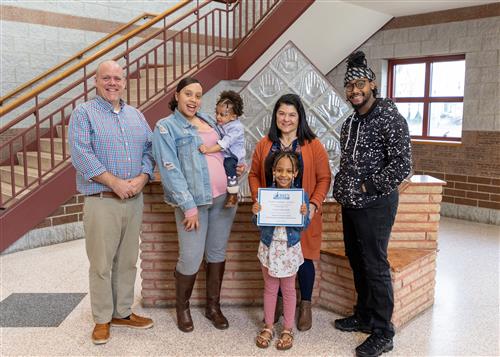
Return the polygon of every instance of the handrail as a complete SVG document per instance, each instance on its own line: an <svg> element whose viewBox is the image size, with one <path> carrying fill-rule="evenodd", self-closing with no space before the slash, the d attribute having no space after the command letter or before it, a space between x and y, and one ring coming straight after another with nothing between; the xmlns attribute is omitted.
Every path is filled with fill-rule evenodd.
<svg viewBox="0 0 500 357"><path fill-rule="evenodd" d="M111 59L122 62L127 72L127 90L124 100L142 110L155 105L155 101L165 96L172 90L179 79L188 74L194 73L217 57L229 57L242 44L261 22L282 0L239 0L230 5L211 7L211 0L197 1L195 7L178 16L171 22L166 18L192 1L185 0L113 42L56 76L49 81L40 84L31 91L31 97L23 96L22 104L30 100L31 108L3 108L0 113L21 109L23 113L16 113L15 118L0 128L0 135L20 124L20 128L0 144L0 163L10 168L10 179L5 183L0 179L0 189L8 197L0 196L0 207L13 207L48 183L52 174L60 168L69 164L70 154L67 148L67 123L71 112L80 104L88 100L90 95L95 92L95 84L89 82L96 72L95 66L102 57L112 54ZM78 78L70 78L70 84L64 84L63 79L76 74ZM35 173L28 174L28 167L36 169ZM60 138L56 149L55 136ZM256 3L259 9L256 15Z"/></svg>
<svg viewBox="0 0 500 357"><path fill-rule="evenodd" d="M12 91L8 93L4 96L0 98L0 106L7 100L14 96L28 87L34 84L47 77L61 68L72 62L76 59L80 59L88 52L92 50L116 35L135 24L139 20L157 16L157 14L148 13L144 13L137 16L131 20L127 23L119 27L112 32L102 38L89 46L78 52L70 58L46 71L38 76L27 82L21 85Z"/></svg>
<svg viewBox="0 0 500 357"><path fill-rule="evenodd" d="M0 116L3 116L36 96L48 88L59 82L74 73L83 68L88 64L92 62L96 59L109 52L118 46L126 42L137 34L151 27L161 20L190 3L193 0L183 0L178 4L158 15L145 24L134 30L95 53L86 59L82 60L76 65L66 70L57 76L48 81L10 103L5 106L5 108L0 108ZM17 124L17 121L12 123L13 125ZM4 131L0 128L0 134Z"/></svg>

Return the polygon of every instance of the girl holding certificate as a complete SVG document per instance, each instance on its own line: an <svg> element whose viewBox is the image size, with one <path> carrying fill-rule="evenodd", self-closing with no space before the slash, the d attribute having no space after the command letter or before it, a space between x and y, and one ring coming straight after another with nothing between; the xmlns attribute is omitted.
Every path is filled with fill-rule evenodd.
<svg viewBox="0 0 500 357"><path fill-rule="evenodd" d="M292 184L294 188L303 188L310 198L309 208L311 224L301 235L301 246L304 258L304 262L300 267L297 274L301 297L297 327L301 332L310 329L312 325L311 299L315 277L315 269L313 260L319 260L322 234L322 204L330 188L331 178L328 155L324 147L308 125L304 107L299 96L292 94L284 94L276 103L273 111L271 124L268 134L256 144L248 179L253 201L257 200L258 187L270 186L272 179L272 173L266 170L266 164L272 157L274 153L283 151L297 153L302 170ZM276 311L275 323L281 315L280 303L282 299L278 297L278 307Z"/></svg>
<svg viewBox="0 0 500 357"><path fill-rule="evenodd" d="M265 285L264 290L264 305L265 325L256 338L256 346L267 349L274 335L274 318L278 289L282 290L284 313L284 327L276 346L277 350L287 350L293 346L293 327L296 303L295 280L297 271L304 261L300 244L300 232L309 225L308 198L305 193L305 202L300 207L300 212L304 217L304 227L260 226L261 238L258 253L258 257L261 263ZM297 154L289 152L280 152L273 155L272 169L273 179L271 187L279 189L288 189L293 188L293 183L299 173L300 166ZM256 215L262 210L259 202L255 202L251 211Z"/></svg>

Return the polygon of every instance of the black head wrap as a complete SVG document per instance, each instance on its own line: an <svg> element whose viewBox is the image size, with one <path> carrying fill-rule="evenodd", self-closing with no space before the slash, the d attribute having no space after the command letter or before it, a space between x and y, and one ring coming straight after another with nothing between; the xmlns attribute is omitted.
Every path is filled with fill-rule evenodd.
<svg viewBox="0 0 500 357"><path fill-rule="evenodd" d="M348 58L346 62L347 66L347 70L344 79L344 86L346 86L348 82L361 78L366 78L371 81L375 80L376 77L374 72L368 67L364 52L358 51L351 54Z"/></svg>

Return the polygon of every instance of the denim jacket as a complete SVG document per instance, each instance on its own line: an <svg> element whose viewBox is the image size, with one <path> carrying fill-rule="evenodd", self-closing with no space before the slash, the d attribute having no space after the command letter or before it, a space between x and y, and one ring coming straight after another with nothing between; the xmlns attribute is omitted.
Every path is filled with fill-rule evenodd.
<svg viewBox="0 0 500 357"><path fill-rule="evenodd" d="M195 126L189 123L180 112L176 109L172 115L157 121L153 135L153 154L160 172L164 193L165 202L175 207L180 207L184 212L195 207L212 203L212 194L208 166L205 156L198 149L202 141ZM218 132L214 119L201 113L196 113L197 117L203 120Z"/></svg>
<svg viewBox="0 0 500 357"><path fill-rule="evenodd" d="M287 246L292 247L300 241L301 232L307 228L310 222L309 215L309 199L307 194L304 190L305 199L305 203L307 208L307 213L304 218L304 227L286 227L287 237ZM261 233L260 241L269 247L272 241L273 236L275 227L273 226L259 226ZM255 224L257 220L257 215L254 215L253 218Z"/></svg>

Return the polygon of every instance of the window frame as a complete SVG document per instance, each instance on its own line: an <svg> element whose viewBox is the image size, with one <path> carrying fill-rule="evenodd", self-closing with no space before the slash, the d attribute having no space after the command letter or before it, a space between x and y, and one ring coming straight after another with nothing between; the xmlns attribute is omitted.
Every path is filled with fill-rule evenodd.
<svg viewBox="0 0 500 357"><path fill-rule="evenodd" d="M431 103L447 102L460 103L464 103L464 96L443 97L445 96L430 97L431 77L431 67L432 63L455 61L460 61L465 60L465 54L458 54L460 55L431 56L415 58L397 59L388 59L388 65L387 88L388 97L392 99L395 103L399 102L414 103L423 103L422 123L423 121L422 136L411 135L412 139L420 140L457 142L462 140L462 135L458 137L429 136L429 111ZM424 97L394 97L394 91L395 87L394 78L395 78L394 71L396 65L407 64L421 64L425 63L425 72L424 93ZM463 121L463 113L462 118Z"/></svg>

